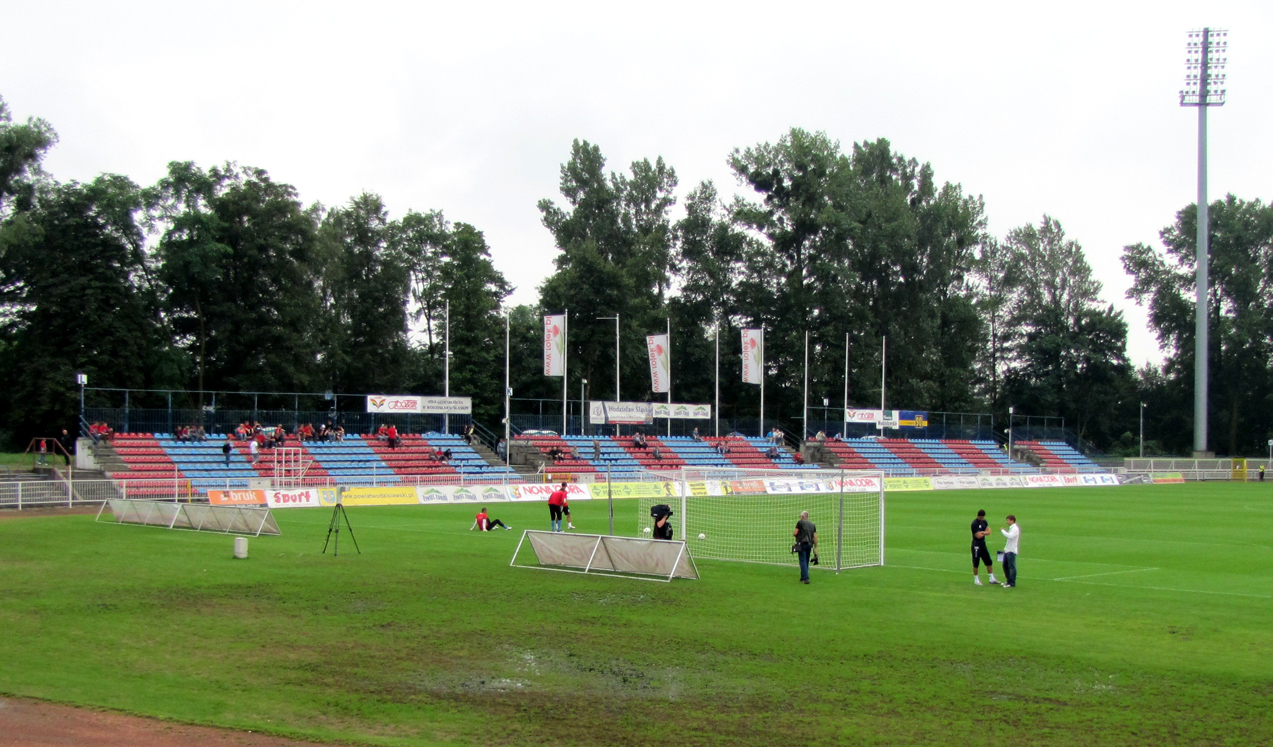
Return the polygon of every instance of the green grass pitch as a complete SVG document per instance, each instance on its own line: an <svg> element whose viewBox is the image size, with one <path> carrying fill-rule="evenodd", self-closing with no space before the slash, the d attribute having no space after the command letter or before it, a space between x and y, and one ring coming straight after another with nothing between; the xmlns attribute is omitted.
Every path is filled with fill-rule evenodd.
<svg viewBox="0 0 1273 747"><path fill-rule="evenodd" d="M510 568L508 564L522 528L547 529L547 509L538 503L490 507L514 532L468 532L475 509L467 506L348 508L362 555L343 537L339 559L319 554L331 513L323 510L276 511L284 536L252 539L249 560L233 561L231 537L94 523L91 516L24 516L0 521L0 692L180 720L311 738L388 745L767 745L884 744L1070 745L1259 744L1273 741L1273 486L1225 484L889 494L886 567L814 574L811 586L799 585L795 568L702 560L700 581L667 584ZM970 580L968 525L982 507L996 529L1014 512L1022 528L1019 588L975 587ZM601 501L573 505L579 531L604 532L607 505ZM616 502L616 528L636 532L636 502Z"/></svg>

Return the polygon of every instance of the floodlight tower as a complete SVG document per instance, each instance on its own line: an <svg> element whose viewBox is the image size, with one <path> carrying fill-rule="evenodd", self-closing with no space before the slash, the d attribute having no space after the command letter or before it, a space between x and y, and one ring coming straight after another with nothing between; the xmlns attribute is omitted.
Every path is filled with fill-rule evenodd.
<svg viewBox="0 0 1273 747"><path fill-rule="evenodd" d="M1180 105L1198 107L1198 142L1196 276L1195 392L1194 403L1194 456L1206 456L1208 449L1208 307L1209 205L1207 195L1207 107L1225 104L1225 67L1227 63L1227 31L1205 28L1199 31L1191 31L1188 38L1185 88L1180 91Z"/></svg>

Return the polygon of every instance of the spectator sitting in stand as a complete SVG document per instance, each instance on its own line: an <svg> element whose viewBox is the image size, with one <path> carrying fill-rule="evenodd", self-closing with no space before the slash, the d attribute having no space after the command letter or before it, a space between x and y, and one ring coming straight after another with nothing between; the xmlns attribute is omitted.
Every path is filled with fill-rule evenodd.
<svg viewBox="0 0 1273 747"><path fill-rule="evenodd" d="M338 442L343 442L345 435L345 430L342 425L336 428L336 436L335 440Z"/></svg>
<svg viewBox="0 0 1273 747"><path fill-rule="evenodd" d="M388 427L383 423L376 432L376 436L377 440L383 441L387 440L388 436Z"/></svg>
<svg viewBox="0 0 1273 747"><path fill-rule="evenodd" d="M278 424L274 430L274 434L273 435L275 448L280 448L284 445L286 437L286 432L282 425Z"/></svg>
<svg viewBox="0 0 1273 747"><path fill-rule="evenodd" d="M647 443L645 437L641 432L637 432L633 437L633 447L642 449L647 448Z"/></svg>
<svg viewBox="0 0 1273 747"><path fill-rule="evenodd" d="M841 433L838 432L833 436L832 441L836 442L840 442L843 440L842 437Z"/></svg>
<svg viewBox="0 0 1273 747"><path fill-rule="evenodd" d="M657 446L653 447L652 455L653 459L657 461L662 461L662 454L661 449Z"/></svg>
<svg viewBox="0 0 1273 747"><path fill-rule="evenodd" d="M798 452L796 452L793 457L795 464L800 465L804 464L804 460L802 454Z"/></svg>
<svg viewBox="0 0 1273 747"><path fill-rule="evenodd" d="M206 441L207 435L205 429L200 425L195 429L194 436L194 441L201 443Z"/></svg>
<svg viewBox="0 0 1273 747"><path fill-rule="evenodd" d="M825 443L827 439L825 432L820 430L816 433L815 440L819 443Z"/></svg>
<svg viewBox="0 0 1273 747"><path fill-rule="evenodd" d="M444 461L444 454L443 450L439 447L435 447L432 456L433 460L439 462Z"/></svg>
<svg viewBox="0 0 1273 747"><path fill-rule="evenodd" d="M699 430L696 426L692 432L691 437L693 441L697 442L702 441Z"/></svg>
<svg viewBox="0 0 1273 747"><path fill-rule="evenodd" d="M443 453L443 457L445 462L450 462L452 458L452 450L448 447Z"/></svg>
<svg viewBox="0 0 1273 747"><path fill-rule="evenodd" d="M778 459L779 453L777 446L771 445L766 452L766 456L772 459Z"/></svg>

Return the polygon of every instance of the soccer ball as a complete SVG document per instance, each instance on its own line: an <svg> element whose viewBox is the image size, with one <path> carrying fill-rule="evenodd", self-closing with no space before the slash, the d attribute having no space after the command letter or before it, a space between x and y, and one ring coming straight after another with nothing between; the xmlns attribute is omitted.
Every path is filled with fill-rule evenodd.
<svg viewBox="0 0 1273 747"><path fill-rule="evenodd" d="M644 528L643 533L646 535L651 535L652 533L652 528L648 526Z"/></svg>
<svg viewBox="0 0 1273 747"><path fill-rule="evenodd" d="M701 533L697 536L699 540L704 540L707 538L706 537L705 533Z"/></svg>

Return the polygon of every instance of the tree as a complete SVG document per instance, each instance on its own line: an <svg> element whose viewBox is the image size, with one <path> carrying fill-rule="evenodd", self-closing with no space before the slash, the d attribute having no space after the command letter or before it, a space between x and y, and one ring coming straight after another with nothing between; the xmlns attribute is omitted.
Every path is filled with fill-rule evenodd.
<svg viewBox="0 0 1273 747"><path fill-rule="evenodd" d="M1005 242L1017 268L1015 297L1009 304L1013 311L1010 323L1020 334L1011 352L1012 364L1006 377L1007 397L1027 414L1060 416L1081 437L1102 444L1115 439L1119 411L1133 391L1130 366L1125 356L1127 327L1120 313L1099 301L1101 284L1094 279L1078 242L1067 239L1060 223L1046 214L1038 227L1027 225L1011 231Z"/></svg>
<svg viewBox="0 0 1273 747"><path fill-rule="evenodd" d="M184 374L182 357L170 349L159 316L159 297L143 248L143 234L137 219L142 207L139 189L125 177L105 175L89 183L48 186L38 192L32 205L11 215L0 228L0 300L7 313L0 334L0 368L8 384L0 396L0 410L18 446L36 435L55 435L64 427L76 432L77 393L73 374L84 372L94 386L138 389L179 385Z"/></svg>
<svg viewBox="0 0 1273 747"><path fill-rule="evenodd" d="M45 154L57 141L57 134L45 120L30 117L25 124L13 124L10 110L0 96L0 220L10 214L15 207L18 211L31 209L35 199L35 184L41 174L40 164ZM18 200L16 206L11 205L14 197Z"/></svg>
<svg viewBox="0 0 1273 747"><path fill-rule="evenodd" d="M1266 437L1273 436L1273 420L1268 405L1273 402L1273 220L1273 209L1258 200L1245 201L1229 195L1211 205L1209 226L1210 264L1208 292L1210 385L1208 443L1232 455L1262 452ZM1163 371L1167 400L1160 408L1174 411L1174 428L1164 432L1165 445L1177 451L1188 451L1191 441L1195 326L1194 291L1197 212L1195 204L1178 211L1175 222L1161 231L1162 250L1140 243L1124 247L1123 265L1134 280L1128 296L1149 309L1149 319L1167 356Z"/></svg>
<svg viewBox="0 0 1273 747"><path fill-rule="evenodd" d="M325 306L325 325L322 366L331 389L343 392L397 392L405 388L410 377L407 312L410 277L407 257L392 244L394 232L380 196L365 193L350 200L347 206L327 211L319 233L325 263L320 272Z"/></svg>
<svg viewBox="0 0 1273 747"><path fill-rule="evenodd" d="M320 374L319 299L317 288L317 215L303 208L291 186L273 181L264 170L227 164L204 171L190 162L173 162L167 175L146 193L153 228L161 233L157 251L160 280L165 289L164 304L178 343L195 360L197 391L312 391L323 382Z"/></svg>
<svg viewBox="0 0 1273 747"><path fill-rule="evenodd" d="M571 377L587 378L595 389L614 396L606 373L613 364L613 327L595 317L620 315L621 321L621 367L625 399L644 400L650 393L644 335L665 329L668 312L664 304L669 286L675 236L669 215L677 182L675 172L659 158L654 163L644 160L632 163L629 175L605 172L605 160L597 146L576 139L569 159L561 168L561 192L568 206L568 210L545 198L538 203L544 224L553 234L560 253L555 260L556 272L540 286L540 306L551 314L569 308L572 322L568 337Z"/></svg>

